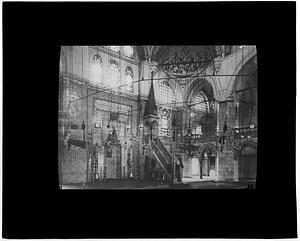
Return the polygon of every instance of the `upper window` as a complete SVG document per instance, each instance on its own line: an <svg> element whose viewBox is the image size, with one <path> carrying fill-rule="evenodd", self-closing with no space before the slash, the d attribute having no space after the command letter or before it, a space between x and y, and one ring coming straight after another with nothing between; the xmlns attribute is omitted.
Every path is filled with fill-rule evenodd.
<svg viewBox="0 0 300 241"><path fill-rule="evenodd" d="M133 47L131 46L124 46L123 48L125 56L132 58L133 58Z"/></svg>
<svg viewBox="0 0 300 241"><path fill-rule="evenodd" d="M96 85L103 82L103 64L101 56L98 53L90 57L92 58L91 62L91 65L89 66L90 70L90 75L89 77L91 82Z"/></svg>
<svg viewBox="0 0 300 241"><path fill-rule="evenodd" d="M108 46L109 49L115 52L119 52L120 51L120 47L118 46Z"/></svg>
<svg viewBox="0 0 300 241"><path fill-rule="evenodd" d="M95 54L93 57L92 61L93 63L97 63L102 65L103 64L101 56L99 54Z"/></svg>
<svg viewBox="0 0 300 241"><path fill-rule="evenodd" d="M67 111L71 118L75 118L75 120L80 113L81 107L81 102L78 95L77 94L74 90L69 90L69 88L67 88L64 94L64 105L65 111Z"/></svg>
<svg viewBox="0 0 300 241"><path fill-rule="evenodd" d="M134 75L132 68L129 66L128 66L125 71L125 83L124 90L131 91L131 92L133 91L133 87Z"/></svg>
<svg viewBox="0 0 300 241"><path fill-rule="evenodd" d="M160 131L159 135L162 136L170 136L170 126L169 122L170 116L170 110L169 110L165 108L160 107L159 110L159 114L160 118L159 123L159 127Z"/></svg>
<svg viewBox="0 0 300 241"><path fill-rule="evenodd" d="M198 92L194 98L193 103L194 104L193 109L198 112L203 113L207 112L208 108L207 104L208 102L207 98L203 92L201 91L199 92Z"/></svg>
<svg viewBox="0 0 300 241"><path fill-rule="evenodd" d="M114 60L110 60L109 73L110 85L113 87L117 87L119 86L120 78L120 74L118 62Z"/></svg>
<svg viewBox="0 0 300 241"><path fill-rule="evenodd" d="M158 104L168 105L172 105L171 106L176 103L176 98L173 91L168 82L164 81L159 81L155 86L155 97Z"/></svg>

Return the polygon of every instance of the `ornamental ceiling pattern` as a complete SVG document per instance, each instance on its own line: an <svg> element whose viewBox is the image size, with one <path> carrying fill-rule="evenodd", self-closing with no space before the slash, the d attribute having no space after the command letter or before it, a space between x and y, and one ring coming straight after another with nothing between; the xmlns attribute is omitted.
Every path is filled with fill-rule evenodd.
<svg viewBox="0 0 300 241"><path fill-rule="evenodd" d="M213 58L212 54L209 48L204 46L196 48L197 47L184 46L178 48L178 47L164 51L161 55L159 59L158 67L163 71L170 75L178 77L188 77L194 74L202 71L212 62Z"/></svg>

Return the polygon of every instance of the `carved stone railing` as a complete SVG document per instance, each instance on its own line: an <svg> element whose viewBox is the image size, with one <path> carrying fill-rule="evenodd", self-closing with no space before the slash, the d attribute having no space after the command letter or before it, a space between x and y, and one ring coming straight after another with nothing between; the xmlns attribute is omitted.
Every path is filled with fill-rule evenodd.
<svg viewBox="0 0 300 241"><path fill-rule="evenodd" d="M158 137L154 139L155 142L162 153L164 157L168 163L169 164L173 163L172 162L172 156L171 154L164 145Z"/></svg>
<svg viewBox="0 0 300 241"><path fill-rule="evenodd" d="M161 167L163 169L166 176L169 180L170 181L172 180L170 164L164 157L162 153L156 143L152 140L151 141L151 146L154 154L157 159L157 160Z"/></svg>

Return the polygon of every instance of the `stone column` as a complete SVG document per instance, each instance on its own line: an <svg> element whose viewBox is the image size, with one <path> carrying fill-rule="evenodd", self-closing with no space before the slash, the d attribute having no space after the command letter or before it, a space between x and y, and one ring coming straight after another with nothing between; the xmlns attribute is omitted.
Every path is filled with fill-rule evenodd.
<svg viewBox="0 0 300 241"><path fill-rule="evenodd" d="M218 156L218 173L217 173L219 181L233 181L234 179L234 141L233 139L234 135L234 119L235 121L234 102L233 97L228 97L226 101L220 103L219 108L219 127L223 137L225 134L225 145L221 148L220 142L218 145L217 154ZM222 131L226 122L227 128L225 133Z"/></svg>

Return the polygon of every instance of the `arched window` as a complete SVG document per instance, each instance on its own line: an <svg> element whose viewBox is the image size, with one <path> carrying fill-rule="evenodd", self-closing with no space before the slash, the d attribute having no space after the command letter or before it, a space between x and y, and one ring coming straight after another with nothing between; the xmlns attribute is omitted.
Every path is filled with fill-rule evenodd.
<svg viewBox="0 0 300 241"><path fill-rule="evenodd" d="M115 52L119 52L120 50L120 46L108 46L109 49Z"/></svg>
<svg viewBox="0 0 300 241"><path fill-rule="evenodd" d="M90 80L92 83L97 85L98 84L103 82L103 64L101 56L98 53L90 57L92 58L90 66Z"/></svg>
<svg viewBox="0 0 300 241"><path fill-rule="evenodd" d="M133 91L133 87L134 75L132 68L129 66L128 66L125 71L125 83L123 83L127 85L125 87L124 85L124 90L131 91L131 92Z"/></svg>
<svg viewBox="0 0 300 241"><path fill-rule="evenodd" d="M208 103L206 95L201 91L199 92L195 95L195 97L193 102L194 104L193 109L197 112L204 113L208 111Z"/></svg>
<svg viewBox="0 0 300 241"><path fill-rule="evenodd" d="M132 58L133 58L133 47L131 46L124 46L123 48L125 56Z"/></svg>
<svg viewBox="0 0 300 241"><path fill-rule="evenodd" d="M170 136L170 123L171 111L168 109L161 107L159 109L159 118L160 116L159 123L159 131L160 131L159 135L162 136Z"/></svg>
<svg viewBox="0 0 300 241"><path fill-rule="evenodd" d="M112 87L116 87L120 85L120 75L119 66L117 62L118 61L112 60L110 60L109 71L109 78L110 82L109 83Z"/></svg>

